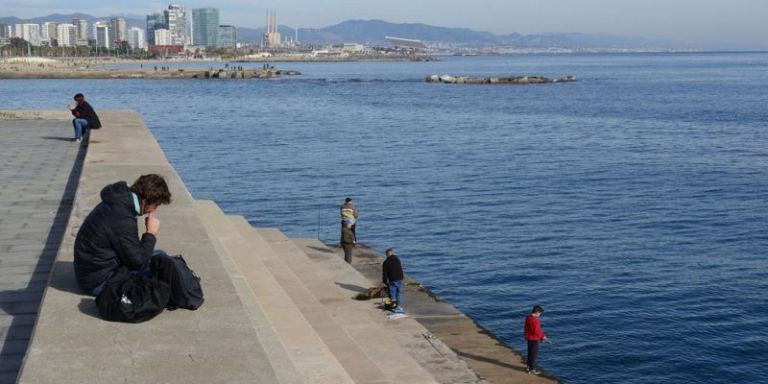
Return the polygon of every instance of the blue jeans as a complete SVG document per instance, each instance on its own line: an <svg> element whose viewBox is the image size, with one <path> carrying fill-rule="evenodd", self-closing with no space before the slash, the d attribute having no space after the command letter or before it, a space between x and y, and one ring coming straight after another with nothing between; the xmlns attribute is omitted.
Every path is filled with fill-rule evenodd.
<svg viewBox="0 0 768 384"><path fill-rule="evenodd" d="M90 128L89 122L85 119L79 118L75 118L72 122L74 127L75 139L80 139L87 135Z"/></svg>
<svg viewBox="0 0 768 384"><path fill-rule="evenodd" d="M402 294L403 280L398 280L396 281L390 281L388 285L389 292L391 300L396 301L399 307L402 303Z"/></svg>

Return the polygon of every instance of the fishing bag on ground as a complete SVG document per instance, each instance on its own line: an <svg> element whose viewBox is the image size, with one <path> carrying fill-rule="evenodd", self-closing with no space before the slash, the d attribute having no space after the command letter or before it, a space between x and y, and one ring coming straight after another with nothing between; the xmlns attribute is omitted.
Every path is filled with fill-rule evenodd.
<svg viewBox="0 0 768 384"><path fill-rule="evenodd" d="M171 292L168 304L168 309L185 308L183 309L195 310L201 306L204 301L204 297L199 277L190 269L181 255L176 256L159 255L151 257L151 268L155 276L160 280L168 284Z"/></svg>
<svg viewBox="0 0 768 384"><path fill-rule="evenodd" d="M154 278L134 276L124 267L120 267L108 282L102 291L95 299L99 314L104 319L110 321L133 323L139 323L149 320L163 311L168 304L171 292L170 286L164 282Z"/></svg>

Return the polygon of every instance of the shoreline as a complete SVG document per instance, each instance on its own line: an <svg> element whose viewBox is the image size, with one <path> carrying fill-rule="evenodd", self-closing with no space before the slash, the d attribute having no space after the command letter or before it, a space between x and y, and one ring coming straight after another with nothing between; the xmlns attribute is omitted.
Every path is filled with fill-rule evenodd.
<svg viewBox="0 0 768 384"><path fill-rule="evenodd" d="M493 383L520 382L509 376L519 371L529 378L527 382L539 379L559 383L558 378L540 367L541 376L526 375L524 354L503 341L492 332L479 324L449 302L444 300L417 281L410 277L406 271L404 281L404 307L413 318L458 355L462 357L479 376ZM375 287L380 281L383 258L374 250L363 244L358 244L354 251L352 266ZM325 243L325 246L333 250L338 258L343 259L343 251L338 244ZM307 246L304 251L312 256L312 247ZM520 323L522 332L523 318ZM369 299L373 302L381 299Z"/></svg>

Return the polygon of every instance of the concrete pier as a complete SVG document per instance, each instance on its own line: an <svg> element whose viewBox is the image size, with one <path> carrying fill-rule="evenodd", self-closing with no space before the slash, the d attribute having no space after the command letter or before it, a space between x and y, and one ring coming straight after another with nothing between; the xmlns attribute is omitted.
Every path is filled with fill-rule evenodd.
<svg viewBox="0 0 768 384"><path fill-rule="evenodd" d="M480 374L462 352L434 337L418 318L388 320L374 303L351 300L349 288L367 285L364 274L340 260L333 251L321 243L290 239L274 228L254 229L242 217L225 215L213 201L194 201L140 117L133 111L99 111L104 128L92 132L88 146L65 140L73 133L67 112L0 111L0 138L6 146L18 146L0 169L4 181L13 179L15 184L0 193L4 213L0 246L0 332L3 344L0 383L21 383L297 383L545 383L553 380L524 374L514 365L503 380ZM169 181L174 203L159 210L160 228L158 247L172 254L181 254L201 277L207 301L198 311L167 311L143 324L110 323L98 318L93 298L81 293L75 283L72 264L74 237L82 221L98 202L100 189L120 179L130 182L145 173L159 173ZM495 357L485 359L494 365Z"/></svg>

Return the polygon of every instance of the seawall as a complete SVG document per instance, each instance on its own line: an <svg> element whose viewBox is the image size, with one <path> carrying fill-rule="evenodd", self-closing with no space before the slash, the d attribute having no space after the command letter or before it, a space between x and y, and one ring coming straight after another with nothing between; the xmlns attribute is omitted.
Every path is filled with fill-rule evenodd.
<svg viewBox="0 0 768 384"><path fill-rule="evenodd" d="M519 357L506 350L515 365L493 355L474 355L472 359L504 369L507 374L483 377L463 351L433 336L414 305L414 318L387 320L375 301L361 302L350 299L350 287L366 286L365 270L351 268L323 243L288 238L275 228L253 228L240 216L225 215L214 202L194 200L138 114L132 111L99 111L104 128L92 132L88 146L57 139L60 146L72 146L83 153L70 204L59 208L69 211L58 244L52 245L55 256L34 323L34 327L18 378L19 383L90 383L113 382L144 383L469 383L546 383L554 380L525 374L520 368ZM106 185L123 179L130 182L145 173L158 173L168 180L174 203L159 210L161 225L157 246L172 254L183 254L190 266L201 276L207 301L198 311L167 311L143 324L108 323L98 317L93 298L80 292L73 278L73 240L83 220L99 201L99 191ZM67 113L59 111L0 111L0 120L13 120L17 130L35 122L44 121L61 124L62 139L72 132ZM446 332L460 335L466 328Z"/></svg>

